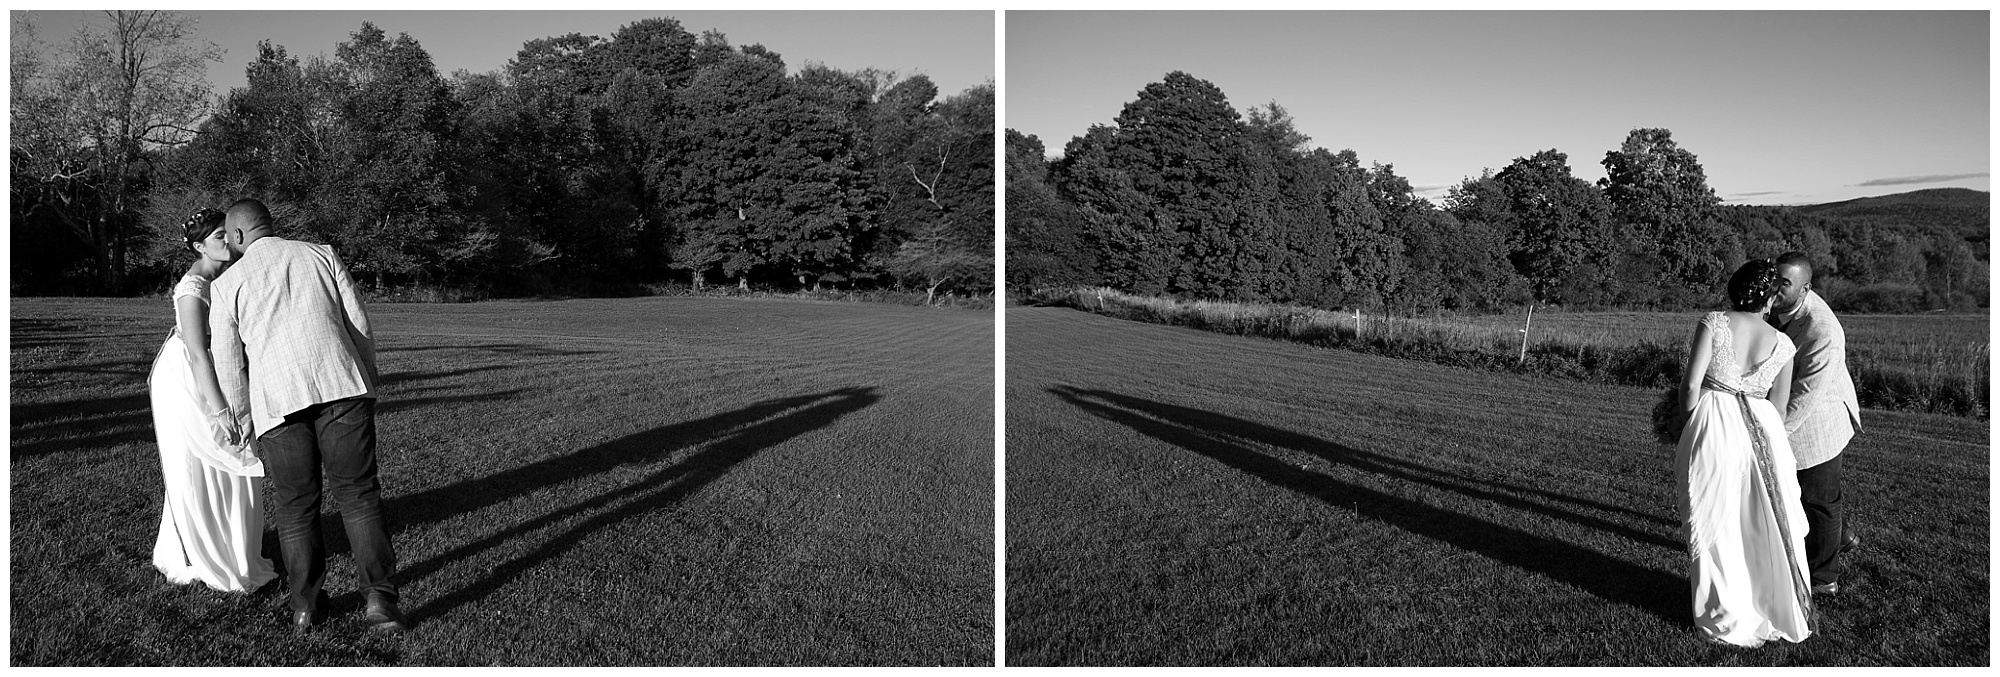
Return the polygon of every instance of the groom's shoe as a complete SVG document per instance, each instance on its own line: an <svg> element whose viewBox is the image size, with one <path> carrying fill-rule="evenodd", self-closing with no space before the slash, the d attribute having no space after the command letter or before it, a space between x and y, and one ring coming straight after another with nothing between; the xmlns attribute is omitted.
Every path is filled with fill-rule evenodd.
<svg viewBox="0 0 2000 677"><path fill-rule="evenodd" d="M1843 554L1856 549L1861 546L1861 540L1856 533L1849 531L1844 533L1845 538L1840 549L1836 554Z"/></svg>
<svg viewBox="0 0 2000 677"><path fill-rule="evenodd" d="M399 610L393 598L380 594L370 594L367 599L366 610L363 618L373 630L385 632L399 633L409 630L409 624L406 618Z"/></svg>
<svg viewBox="0 0 2000 677"><path fill-rule="evenodd" d="M330 607L330 600L323 590L315 596L315 604L313 609L303 611L292 609L291 617L293 630L297 632L305 632L320 624L324 619L324 610Z"/></svg>
<svg viewBox="0 0 2000 677"><path fill-rule="evenodd" d="M1821 584L1812 585L1811 591L1813 595L1834 595L1839 593L1840 589L1838 581Z"/></svg>

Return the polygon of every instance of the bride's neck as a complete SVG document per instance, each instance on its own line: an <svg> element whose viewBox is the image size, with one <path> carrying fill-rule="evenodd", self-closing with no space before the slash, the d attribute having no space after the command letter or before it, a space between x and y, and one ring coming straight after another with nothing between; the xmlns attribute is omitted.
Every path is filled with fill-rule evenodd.
<svg viewBox="0 0 2000 677"><path fill-rule="evenodd" d="M224 270L224 264L206 257L201 257L191 267L188 273L211 281Z"/></svg>

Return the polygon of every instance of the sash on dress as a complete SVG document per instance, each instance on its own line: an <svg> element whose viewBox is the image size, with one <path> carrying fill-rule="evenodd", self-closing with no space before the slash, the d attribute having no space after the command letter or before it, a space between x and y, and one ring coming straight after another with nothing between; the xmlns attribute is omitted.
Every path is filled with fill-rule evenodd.
<svg viewBox="0 0 2000 677"><path fill-rule="evenodd" d="M1816 632L1810 589L1806 579L1799 567L1784 502L1779 492L1770 442L1762 425L1758 424L1749 403L1749 398L1768 399L1768 390L1752 392L1718 382L1713 376L1705 376L1701 388L1727 395L1734 395L1740 407L1752 444L1756 464L1785 550L1787 567L1793 580L1795 594L1804 613L1808 632Z"/></svg>

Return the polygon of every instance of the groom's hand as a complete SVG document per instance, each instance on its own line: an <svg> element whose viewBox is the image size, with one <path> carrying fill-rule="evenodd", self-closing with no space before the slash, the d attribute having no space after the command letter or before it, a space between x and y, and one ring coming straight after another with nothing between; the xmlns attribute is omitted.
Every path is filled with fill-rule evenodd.
<svg viewBox="0 0 2000 677"><path fill-rule="evenodd" d="M211 426L220 433L221 439L219 440L229 447L241 446L245 440L242 427L238 419L228 407L207 415Z"/></svg>

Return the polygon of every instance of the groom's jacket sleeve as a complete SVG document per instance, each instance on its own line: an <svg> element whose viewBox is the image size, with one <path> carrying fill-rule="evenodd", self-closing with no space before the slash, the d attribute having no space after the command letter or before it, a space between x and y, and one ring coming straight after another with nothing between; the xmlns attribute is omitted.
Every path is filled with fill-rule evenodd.
<svg viewBox="0 0 2000 677"><path fill-rule="evenodd" d="M240 416L249 410L248 362L238 323L236 284L211 283L211 300L209 320L210 349L220 388L232 411Z"/></svg>
<svg viewBox="0 0 2000 677"><path fill-rule="evenodd" d="M1844 333L1837 323L1820 322L1818 317L1813 317L1807 333L1812 340L1804 341L1795 357L1793 382L1786 420L1788 433L1796 433L1807 418L1827 397L1839 397L1832 390L1835 381L1829 371L1845 367L1845 342Z"/></svg>
<svg viewBox="0 0 2000 677"><path fill-rule="evenodd" d="M329 248L328 252L343 313L347 319L347 331L356 349L358 357L362 364L368 388L375 392L379 383L375 348L368 316L349 271L337 254L333 254Z"/></svg>

